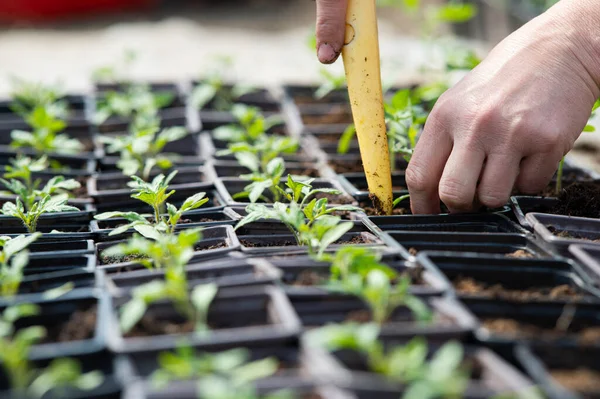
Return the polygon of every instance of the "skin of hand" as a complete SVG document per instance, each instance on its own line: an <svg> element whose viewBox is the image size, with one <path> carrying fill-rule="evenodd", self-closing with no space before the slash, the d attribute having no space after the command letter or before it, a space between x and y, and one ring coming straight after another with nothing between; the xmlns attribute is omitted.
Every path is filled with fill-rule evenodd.
<svg viewBox="0 0 600 399"><path fill-rule="evenodd" d="M487 58L456 85L441 96L430 114L406 173L406 180L410 193L413 213L428 214L440 213L440 198L451 212L468 212L481 205L493 208L505 205L514 186L523 193L537 193L547 185L563 156L569 151L587 123L594 102L600 95L600 8L596 0L561 0L557 5L509 36L493 49ZM342 0L317 0L319 14L317 22L317 43L321 62L333 62L338 55L329 60L330 53L318 46L329 45L336 50L344 29L339 22L326 22L333 15L340 19Z"/></svg>

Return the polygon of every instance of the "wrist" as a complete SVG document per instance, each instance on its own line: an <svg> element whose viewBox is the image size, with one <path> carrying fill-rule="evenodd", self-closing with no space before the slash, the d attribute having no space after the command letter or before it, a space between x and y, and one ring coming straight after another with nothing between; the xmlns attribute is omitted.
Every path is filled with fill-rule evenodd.
<svg viewBox="0 0 600 399"><path fill-rule="evenodd" d="M581 63L590 75L599 91L597 94L600 95L600 3L596 0L561 0L558 4L551 8L547 13L547 17L552 18L561 28L561 32L573 45L573 54Z"/></svg>

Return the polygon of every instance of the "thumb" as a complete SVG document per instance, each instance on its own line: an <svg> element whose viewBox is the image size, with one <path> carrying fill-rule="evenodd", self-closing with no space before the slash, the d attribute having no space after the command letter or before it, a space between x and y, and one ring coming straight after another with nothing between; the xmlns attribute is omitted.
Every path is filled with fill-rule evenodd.
<svg viewBox="0 0 600 399"><path fill-rule="evenodd" d="M317 6L317 22L316 26L317 48L317 52L318 58L321 63L329 64L335 62L341 51L344 43L347 5L347 0L316 0Z"/></svg>

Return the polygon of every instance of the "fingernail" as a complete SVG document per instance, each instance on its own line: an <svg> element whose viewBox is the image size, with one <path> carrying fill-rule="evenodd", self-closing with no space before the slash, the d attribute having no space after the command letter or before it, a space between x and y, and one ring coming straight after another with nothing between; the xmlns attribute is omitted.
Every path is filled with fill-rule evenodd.
<svg viewBox="0 0 600 399"><path fill-rule="evenodd" d="M334 62L337 58L338 57L338 53L334 50L332 46L327 43L323 43L319 46L318 51L318 58L320 62L325 63L330 63Z"/></svg>

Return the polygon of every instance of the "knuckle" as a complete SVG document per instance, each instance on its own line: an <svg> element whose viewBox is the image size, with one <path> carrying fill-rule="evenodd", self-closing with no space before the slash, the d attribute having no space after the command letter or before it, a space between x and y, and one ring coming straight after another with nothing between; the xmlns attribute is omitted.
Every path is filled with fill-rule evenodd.
<svg viewBox="0 0 600 399"><path fill-rule="evenodd" d="M489 208L498 208L503 206L507 203L509 198L509 194L504 192L489 190L481 190L478 196L479 202L485 206Z"/></svg>
<svg viewBox="0 0 600 399"><path fill-rule="evenodd" d="M434 187L429 180L426 175L423 168L414 160L409 163L405 173L405 177L406 183L410 191L417 192L423 192L428 190Z"/></svg>
<svg viewBox="0 0 600 399"><path fill-rule="evenodd" d="M440 198L448 207L460 209L469 208L472 204L473 199L469 194L470 190L466 187L464 183L458 179L450 177L451 178L445 178L440 182L439 191Z"/></svg>

